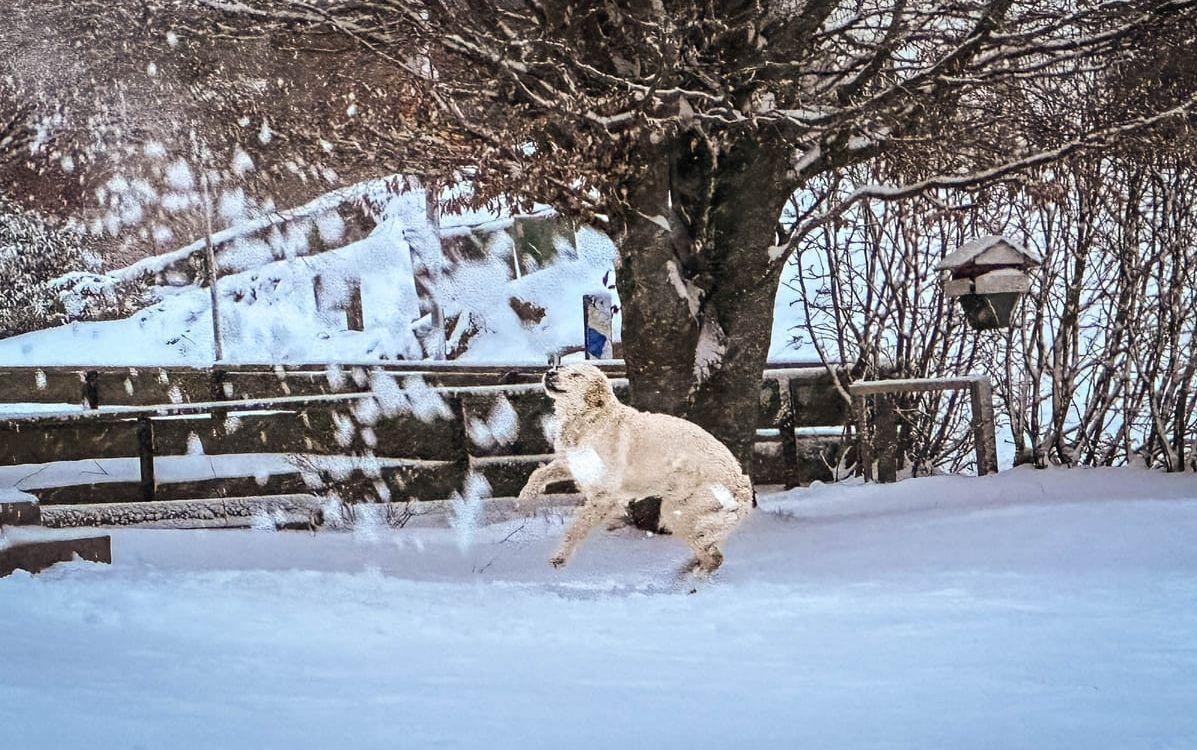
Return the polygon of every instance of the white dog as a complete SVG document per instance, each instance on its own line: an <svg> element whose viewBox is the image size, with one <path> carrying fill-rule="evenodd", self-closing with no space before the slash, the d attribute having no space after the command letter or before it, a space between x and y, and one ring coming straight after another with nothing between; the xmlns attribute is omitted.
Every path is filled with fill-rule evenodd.
<svg viewBox="0 0 1197 750"><path fill-rule="evenodd" d="M568 530L556 555L550 561L555 567L566 564L577 547L598 523L624 511L629 501L650 497L661 497L660 525L686 541L696 558L682 570L684 574L696 570L708 575L724 561L719 546L754 506L752 484L731 452L709 433L691 422L672 416L639 411L618 401L604 372L587 364L551 369L544 377L544 387L553 400L559 427L553 460L533 472L519 496L523 500L543 493L549 483L573 479L586 499Z"/></svg>

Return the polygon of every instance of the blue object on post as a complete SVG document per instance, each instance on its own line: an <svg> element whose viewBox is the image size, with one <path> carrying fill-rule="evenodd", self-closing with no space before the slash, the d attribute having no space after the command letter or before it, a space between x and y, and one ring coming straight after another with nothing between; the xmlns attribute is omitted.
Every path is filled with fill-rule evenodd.
<svg viewBox="0 0 1197 750"><path fill-rule="evenodd" d="M601 359L605 360L613 358L612 297L609 293L583 294L584 343L586 359Z"/></svg>

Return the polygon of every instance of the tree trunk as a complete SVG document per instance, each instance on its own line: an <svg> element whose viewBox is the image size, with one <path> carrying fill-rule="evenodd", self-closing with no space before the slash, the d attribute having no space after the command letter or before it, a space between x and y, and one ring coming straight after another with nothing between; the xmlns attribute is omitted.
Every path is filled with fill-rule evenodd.
<svg viewBox="0 0 1197 750"><path fill-rule="evenodd" d="M670 231L663 226L670 214L668 153L649 154L652 161L629 191L628 201L637 211L624 217L622 235L618 242L620 263L616 275L621 307L623 355L627 365L632 405L643 410L682 416L686 414L693 369L693 353L697 344L698 326L687 299L673 283L679 263Z"/></svg>
<svg viewBox="0 0 1197 750"><path fill-rule="evenodd" d="M744 142L724 155L718 171L711 205L712 270L714 283L704 308L705 323L715 323L722 336L722 351L698 385L687 416L723 441L740 461L745 473L751 473L756 430L759 416L761 382L770 346L775 302L782 264L770 259L769 248L777 242L777 229L782 209L793 190L784 173L788 163L784 152L761 150L754 142ZM699 357L703 347L711 341L699 341Z"/></svg>
<svg viewBox="0 0 1197 750"><path fill-rule="evenodd" d="M623 315L623 346L631 387L631 402L638 408L686 417L707 429L730 448L747 472L751 471L753 446L758 417L760 384L768 353L780 264L770 260L768 249L774 242L779 215L790 193L785 180L783 151L765 151L747 139L720 153L717 160L694 152L692 144L681 138L645 170L628 194L634 211L625 217L618 279Z"/></svg>

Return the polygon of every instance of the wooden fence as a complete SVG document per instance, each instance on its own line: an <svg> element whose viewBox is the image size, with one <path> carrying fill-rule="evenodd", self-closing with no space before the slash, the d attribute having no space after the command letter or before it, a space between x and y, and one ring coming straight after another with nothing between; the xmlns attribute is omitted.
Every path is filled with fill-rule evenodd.
<svg viewBox="0 0 1197 750"><path fill-rule="evenodd" d="M883 483L896 481L901 461L898 442L898 411L896 397L905 394L967 389L970 393L971 413L971 428L976 456L976 468L978 476L998 472L992 389L988 376L968 375L959 377L858 381L848 386L853 402L853 412L857 421L856 433L859 462L866 481L876 480ZM871 397L874 401L874 429L870 430L867 401Z"/></svg>
<svg viewBox="0 0 1197 750"><path fill-rule="evenodd" d="M541 424L552 408L539 383L543 366L494 367L404 363L391 365L224 366L216 368L10 368L0 371L0 402L85 403L83 410L0 417L0 465L35 464L84 459L139 458L138 480L91 482L27 490L45 505L192 499L311 492L311 466L262 476L229 476L166 483L159 481L155 460L202 450L205 455L298 454L313 456L372 456L334 477L322 477L352 497L443 498L460 489L468 471L484 474L497 496L515 494L552 449ZM827 369L809 362L768 369L761 387L761 419L754 477L758 482L796 484L829 477L828 463L835 463L848 410ZM519 428L513 435L487 440L483 428L503 400L513 409ZM623 392L622 362L600 363ZM834 428L819 436L802 436L795 431L811 427ZM409 378L419 378L425 385L407 389ZM416 394L416 403L404 403L405 393Z"/></svg>

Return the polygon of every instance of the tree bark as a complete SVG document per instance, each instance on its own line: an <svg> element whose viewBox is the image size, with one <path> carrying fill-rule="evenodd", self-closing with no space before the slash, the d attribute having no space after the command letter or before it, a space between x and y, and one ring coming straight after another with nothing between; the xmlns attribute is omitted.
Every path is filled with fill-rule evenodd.
<svg viewBox="0 0 1197 750"><path fill-rule="evenodd" d="M621 304L623 353L627 366L632 405L643 410L682 416L686 413L693 368L692 354L697 344L698 326L687 301L677 290L670 268L680 268L671 233L662 223L668 223L670 198L668 153L663 149L645 154L649 164L629 189L628 202L634 208L624 216L619 246L619 266L615 275Z"/></svg>
<svg viewBox="0 0 1197 750"><path fill-rule="evenodd" d="M725 154L717 171L711 209L711 275L715 280L703 311L707 322L714 322L724 337L725 347L721 356L698 385L687 416L723 441L739 460L746 473L751 473L756 430L759 416L761 382L769 351L775 302L782 264L770 258L768 248L777 242L777 231L781 210L794 190L784 173L789 164L784 151L764 149L752 141L742 142Z"/></svg>
<svg viewBox="0 0 1197 750"><path fill-rule="evenodd" d="M782 150L767 150L747 139L721 151L716 160L696 154L684 137L668 147L638 179L627 197L635 210L625 217L618 279L623 315L623 344L634 407L682 416L705 428L726 444L750 473L759 408L760 383L768 353L780 263L771 260L767 249L774 243L780 213L791 192L784 174L786 161Z"/></svg>

